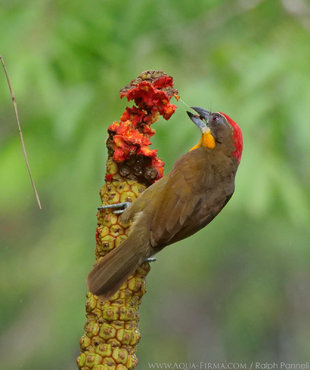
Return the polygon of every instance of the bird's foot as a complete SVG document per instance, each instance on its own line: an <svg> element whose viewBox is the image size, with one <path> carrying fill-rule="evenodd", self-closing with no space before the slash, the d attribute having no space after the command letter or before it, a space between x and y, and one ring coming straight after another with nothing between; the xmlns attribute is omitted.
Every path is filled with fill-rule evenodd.
<svg viewBox="0 0 310 370"><path fill-rule="evenodd" d="M157 258L153 257L148 257L150 258L146 258L145 261L146 262L153 262L157 261Z"/></svg>
<svg viewBox="0 0 310 370"><path fill-rule="evenodd" d="M113 204L107 205L103 205L105 206L98 207L98 210L112 209L116 209L116 210L112 212L115 214L122 214L131 204L131 202L122 202L120 203Z"/></svg>

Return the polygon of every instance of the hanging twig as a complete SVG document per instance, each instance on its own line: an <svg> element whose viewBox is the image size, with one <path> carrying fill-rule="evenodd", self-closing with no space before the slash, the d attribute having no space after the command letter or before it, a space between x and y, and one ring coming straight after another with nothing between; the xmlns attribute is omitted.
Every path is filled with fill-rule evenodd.
<svg viewBox="0 0 310 370"><path fill-rule="evenodd" d="M40 200L37 189L35 185L33 177L31 171L26 150L22 132L20 123L19 118L16 100L15 96L9 77L4 60L2 56L0 56L0 58L6 77L8 85L11 95L15 113L20 138L27 168L31 182L32 186L39 208L42 209L41 203Z"/></svg>

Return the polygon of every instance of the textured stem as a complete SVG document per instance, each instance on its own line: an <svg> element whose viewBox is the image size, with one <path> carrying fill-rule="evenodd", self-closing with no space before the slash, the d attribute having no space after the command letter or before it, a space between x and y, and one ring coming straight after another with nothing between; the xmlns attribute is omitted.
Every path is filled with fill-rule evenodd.
<svg viewBox="0 0 310 370"><path fill-rule="evenodd" d="M178 98L177 91L173 89L172 78L160 71L146 71L141 74L121 91L121 97L126 96L128 100L134 100L136 105L126 109L119 122L114 122L108 129L109 136L107 141L108 157L106 172L106 183L100 190L101 201L103 205L134 201L146 188L163 175L163 162L157 158L157 151L148 147L151 143L148 139L156 132L149 126L156 121L161 114L167 120L173 114L176 107L170 103L171 96ZM119 370L132 369L137 365L136 346L140 339L140 333L137 325L139 320L138 309L145 291L145 279L150 269L149 263L144 263L135 271L110 300L104 301L91 293L87 292L86 311L86 322L80 342L81 353L77 360L78 368L83 370L90 369L115 369ZM121 224L118 215L113 213L113 209L99 210L97 214L96 245L95 255L97 260L101 258L112 249L118 247L128 236L130 225Z"/></svg>

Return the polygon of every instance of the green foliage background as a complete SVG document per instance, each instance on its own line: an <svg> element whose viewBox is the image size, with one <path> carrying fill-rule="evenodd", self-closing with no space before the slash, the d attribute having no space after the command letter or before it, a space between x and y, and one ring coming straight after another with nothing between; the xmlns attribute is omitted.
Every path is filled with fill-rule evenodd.
<svg viewBox="0 0 310 370"><path fill-rule="evenodd" d="M185 0L103 1L59 0L0 0L0 52L5 58L17 99L30 161L42 200L43 210L38 211L27 175L10 98L4 74L0 72L0 231L0 356L2 369L65 369L74 369L84 322L85 280L94 260L96 211L99 201L98 191L104 180L106 154L105 143L107 125L119 118L127 103L119 100L119 89L145 69L161 69L174 76L181 98L189 104L227 113L241 125L244 136L244 152L236 183L236 193L225 210L203 231L161 252L148 277L148 292L142 301L140 326L143 337L138 349L139 369L148 369L148 362L276 361L299 362L309 360L310 344L309 244L310 202L309 140L310 94L310 6L307 0L217 0L189 2ZM169 122L161 121L156 124L157 134L153 141L168 171L176 159L198 141L200 135L185 115L186 106L179 102L177 112Z"/></svg>

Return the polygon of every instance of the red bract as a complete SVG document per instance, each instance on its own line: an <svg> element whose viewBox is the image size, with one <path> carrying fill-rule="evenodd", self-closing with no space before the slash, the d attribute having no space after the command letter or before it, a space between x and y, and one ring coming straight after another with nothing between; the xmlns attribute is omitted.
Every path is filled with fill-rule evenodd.
<svg viewBox="0 0 310 370"><path fill-rule="evenodd" d="M151 149L147 146L141 146L138 151L137 154L141 154L148 157L155 158L156 158L157 153L157 149L151 150L153 149Z"/></svg>
<svg viewBox="0 0 310 370"><path fill-rule="evenodd" d="M141 82L131 89L129 91L121 93L121 97L122 99L125 95L129 101L134 100L137 106L142 109L151 110L155 113L154 110L159 112L167 121L174 112L176 108L176 106L169 103L171 97L168 96L166 92L160 89L171 87L173 84L172 77L165 76L160 78L152 84L146 80Z"/></svg>
<svg viewBox="0 0 310 370"><path fill-rule="evenodd" d="M105 180L108 181L112 181L113 177L114 176L110 174L106 174L105 176Z"/></svg>
<svg viewBox="0 0 310 370"><path fill-rule="evenodd" d="M149 139L156 132L150 127L158 118L160 114L164 119L168 120L177 107L169 102L173 95L178 98L176 90L172 89L173 85L173 79L169 76L163 76L156 79L153 82L144 80L138 83L133 83L127 88L122 90L120 98L127 97L128 101L134 100L136 106L127 107L119 122L114 122L108 129L113 138L113 159L119 163L125 161L134 155L144 156L151 159L151 166L155 168L157 172L157 179L163 176L163 172L164 162L157 158L157 150L148 148L151 143Z"/></svg>
<svg viewBox="0 0 310 370"><path fill-rule="evenodd" d="M143 133L144 133L149 136L153 136L155 134L155 130L151 128L151 127L147 125L143 125L142 129Z"/></svg>
<svg viewBox="0 0 310 370"><path fill-rule="evenodd" d="M164 170L164 163L161 159L157 158L153 158L152 162L152 166L155 167L158 173L158 177L157 180L163 176Z"/></svg>
<svg viewBox="0 0 310 370"><path fill-rule="evenodd" d="M158 89L166 88L169 87L173 87L173 80L171 76L164 76L156 80L153 84L154 87Z"/></svg>

